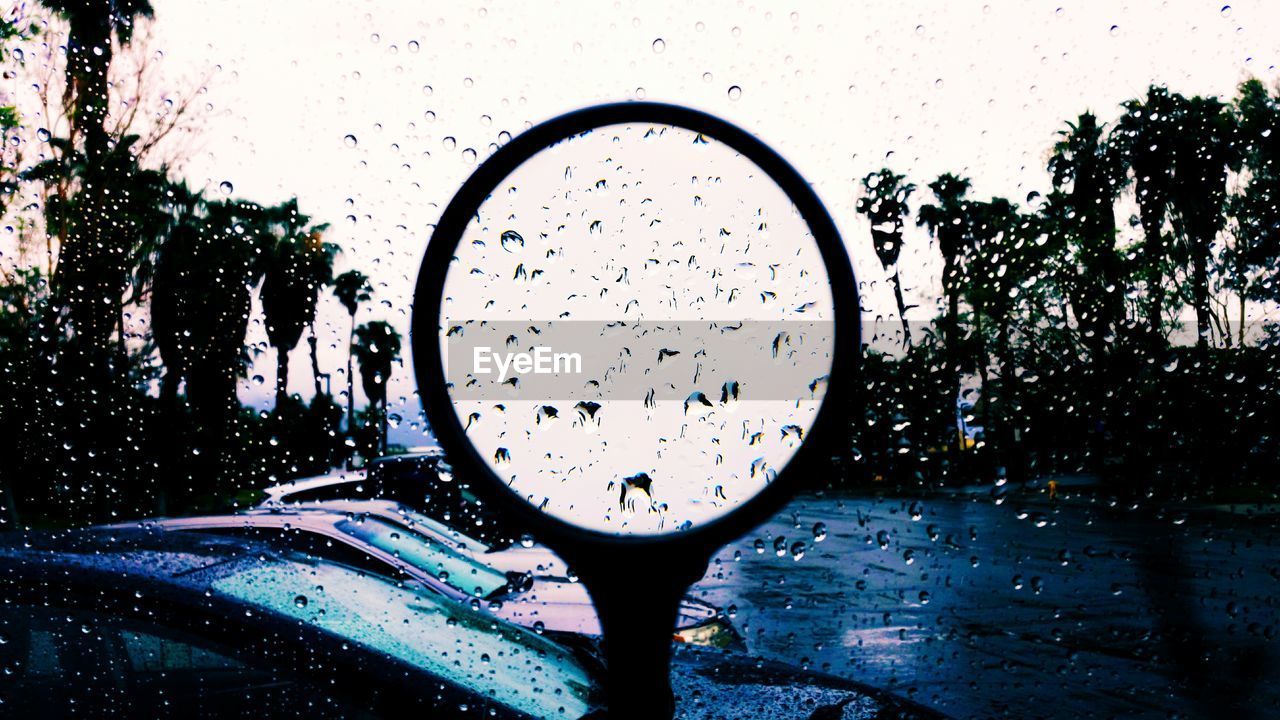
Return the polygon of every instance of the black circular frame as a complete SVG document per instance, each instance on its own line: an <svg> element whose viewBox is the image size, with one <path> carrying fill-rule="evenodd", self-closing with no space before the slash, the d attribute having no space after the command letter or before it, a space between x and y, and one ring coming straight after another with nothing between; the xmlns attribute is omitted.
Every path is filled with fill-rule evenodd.
<svg viewBox="0 0 1280 720"><path fill-rule="evenodd" d="M462 186L442 214L428 244L417 281L412 311L411 340L418 391L429 425L457 472L475 478L501 511L508 512L546 536L556 536L577 542L613 545L721 544L741 535L777 512L792 496L783 477L791 466L818 467L812 455L840 440L841 426L860 342L860 312L854 274L836 226L811 187L781 156L749 133L717 117L681 106L648 102L629 102L588 107L548 120L520 134L484 161ZM626 123L646 123L686 128L726 144L763 170L787 195L808 225L826 267L832 292L835 327L834 357L826 394L804 442L764 490L721 517L685 530L663 535L619 535L579 527L538 510L505 483L473 447L451 405L442 359L439 326L444 286L454 255L472 218L492 192L523 163L550 146L594 129Z"/></svg>

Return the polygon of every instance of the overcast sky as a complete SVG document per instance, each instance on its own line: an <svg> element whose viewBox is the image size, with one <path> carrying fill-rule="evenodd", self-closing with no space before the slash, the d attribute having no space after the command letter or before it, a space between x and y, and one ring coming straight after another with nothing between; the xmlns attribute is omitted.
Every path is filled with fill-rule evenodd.
<svg viewBox="0 0 1280 720"><path fill-rule="evenodd" d="M520 2L487 4L326 0L156 1L156 41L171 77L196 76L216 66L207 97L215 109L185 172L196 185L231 182L236 196L267 203L298 195L303 211L334 226L331 239L344 247L338 270L357 266L376 280L376 301L359 320L388 319L407 334L411 287L434 219L475 165L468 147L482 160L501 135L585 104L640 98L685 104L718 114L756 134L790 160L822 196L843 232L872 316L894 307L862 219L853 212L856 179L886 164L922 186L943 171L970 175L976 195L1024 199L1028 191L1048 189L1044 164L1056 130L1086 108L1111 119L1121 103L1157 81L1185 94L1229 94L1251 74L1274 84L1280 47L1280 8L1272 1L1222 2L843 2L782 4L741 2ZM926 236L912 227L901 264L910 303L937 296L939 264ZM345 363L346 316L334 302L326 301L322 364L335 372ZM407 418L392 440L417 445L407 421L418 414L406 352L406 370L392 383L392 401ZM265 355L253 370L264 384L245 383L242 398L260 403L270 396L274 360ZM304 392L310 385L304 342L294 354L290 390ZM266 339L257 317L250 338ZM931 307L918 310L920 320L935 314Z"/></svg>

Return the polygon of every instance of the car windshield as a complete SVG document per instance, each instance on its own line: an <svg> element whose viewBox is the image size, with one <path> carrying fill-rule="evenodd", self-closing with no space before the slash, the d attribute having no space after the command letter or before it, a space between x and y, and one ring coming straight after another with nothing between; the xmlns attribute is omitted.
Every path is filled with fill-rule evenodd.
<svg viewBox="0 0 1280 720"><path fill-rule="evenodd" d="M392 554L412 566L439 579L454 588L478 597L489 597L506 589L509 581L504 573L472 559L435 539L429 537L410 528L375 517L363 517L355 520L341 520L336 524L339 530L382 551Z"/></svg>
<svg viewBox="0 0 1280 720"><path fill-rule="evenodd" d="M429 532L433 532L456 541L460 545L464 545L466 549L479 554L487 553L491 550L490 546L475 538L469 536L446 524L431 518L422 513L407 507L400 507L398 513L400 518L411 527L423 528Z"/></svg>
<svg viewBox="0 0 1280 720"><path fill-rule="evenodd" d="M221 572L209 583L213 592L256 605L309 624L405 662L504 705L536 717L578 718L587 713L591 679L586 670L564 649L543 638L434 595L409 588L335 564L290 562L246 565L241 569Z"/></svg>

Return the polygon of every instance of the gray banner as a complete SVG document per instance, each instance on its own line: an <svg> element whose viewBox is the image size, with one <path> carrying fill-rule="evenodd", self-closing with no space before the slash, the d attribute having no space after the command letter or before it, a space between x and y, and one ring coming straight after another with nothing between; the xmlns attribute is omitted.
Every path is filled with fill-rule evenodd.
<svg viewBox="0 0 1280 720"><path fill-rule="evenodd" d="M822 398L834 348L834 324L829 321L800 322L792 321L506 321L450 320L445 327L445 373L455 400L633 400L653 403L662 400L678 400L697 405L722 404L756 400L809 400Z"/></svg>

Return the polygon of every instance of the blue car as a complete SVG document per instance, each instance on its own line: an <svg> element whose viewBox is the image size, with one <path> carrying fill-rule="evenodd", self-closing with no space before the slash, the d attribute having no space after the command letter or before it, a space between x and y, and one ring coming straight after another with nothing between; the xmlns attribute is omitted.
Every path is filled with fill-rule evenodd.
<svg viewBox="0 0 1280 720"><path fill-rule="evenodd" d="M250 540L199 534L114 530L55 534L5 533L0 542L0 716L52 718L353 718L360 720L407 717L524 720L532 718L600 718L599 664L594 657L468 605L340 563ZM937 717L926 711L847 681L720 651L677 650L672 674L682 718L768 718L780 720Z"/></svg>

